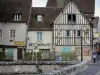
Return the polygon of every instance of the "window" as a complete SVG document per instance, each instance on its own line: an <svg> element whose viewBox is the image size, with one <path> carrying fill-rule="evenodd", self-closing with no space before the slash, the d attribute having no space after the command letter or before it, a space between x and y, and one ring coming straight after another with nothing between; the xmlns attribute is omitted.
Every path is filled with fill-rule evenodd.
<svg viewBox="0 0 100 75"><path fill-rule="evenodd" d="M42 15L37 15L37 21L42 21Z"/></svg>
<svg viewBox="0 0 100 75"><path fill-rule="evenodd" d="M70 36L70 30L66 30L66 36Z"/></svg>
<svg viewBox="0 0 100 75"><path fill-rule="evenodd" d="M37 32L37 39L38 41L42 41L42 32Z"/></svg>
<svg viewBox="0 0 100 75"><path fill-rule="evenodd" d="M81 35L81 31L79 30L77 30L77 36L80 36Z"/></svg>
<svg viewBox="0 0 100 75"><path fill-rule="evenodd" d="M0 30L0 38L2 38L2 30Z"/></svg>
<svg viewBox="0 0 100 75"><path fill-rule="evenodd" d="M68 23L75 23L76 21L76 15L74 14L69 14L68 17Z"/></svg>
<svg viewBox="0 0 100 75"><path fill-rule="evenodd" d="M15 38L15 30L10 30L10 38Z"/></svg>
<svg viewBox="0 0 100 75"><path fill-rule="evenodd" d="M14 20L18 21L21 20L21 14L15 14Z"/></svg>

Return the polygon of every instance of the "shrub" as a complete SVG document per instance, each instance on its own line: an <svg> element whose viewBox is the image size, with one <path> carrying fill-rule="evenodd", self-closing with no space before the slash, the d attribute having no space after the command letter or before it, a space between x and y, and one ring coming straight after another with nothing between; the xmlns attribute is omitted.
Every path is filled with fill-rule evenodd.
<svg viewBox="0 0 100 75"><path fill-rule="evenodd" d="M5 53L6 52L0 52L0 60L4 60L6 56Z"/></svg>
<svg viewBox="0 0 100 75"><path fill-rule="evenodd" d="M61 53L61 54L63 61L72 61L77 59L77 55L76 55L75 51L71 51L73 52L65 52Z"/></svg>
<svg viewBox="0 0 100 75"><path fill-rule="evenodd" d="M29 52L25 52L24 55L24 60L31 60L35 61L36 59L36 53ZM37 59L38 61L41 60L41 53L39 52L37 52Z"/></svg>

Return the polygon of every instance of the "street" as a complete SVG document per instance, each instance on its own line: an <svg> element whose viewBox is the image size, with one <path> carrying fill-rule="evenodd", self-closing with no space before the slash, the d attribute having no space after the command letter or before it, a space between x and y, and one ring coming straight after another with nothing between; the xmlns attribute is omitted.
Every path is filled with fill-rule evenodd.
<svg viewBox="0 0 100 75"><path fill-rule="evenodd" d="M100 63L97 63L93 64L95 63L91 63L88 65L88 69L76 75L100 75L100 71L99 73L100 69Z"/></svg>

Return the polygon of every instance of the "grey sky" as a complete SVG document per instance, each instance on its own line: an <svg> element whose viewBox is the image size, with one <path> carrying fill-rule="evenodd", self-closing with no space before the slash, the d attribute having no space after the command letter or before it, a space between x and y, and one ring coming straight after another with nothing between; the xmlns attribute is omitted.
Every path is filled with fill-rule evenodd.
<svg viewBox="0 0 100 75"><path fill-rule="evenodd" d="M31 6L38 7L45 7L47 2L47 0L33 0L33 5Z"/></svg>
<svg viewBox="0 0 100 75"><path fill-rule="evenodd" d="M47 0L33 0L33 5L31 6L36 7L45 7L47 2ZM96 16L100 16L100 0L94 0L96 1L95 4L96 2L95 6L96 4L95 9L95 14Z"/></svg>

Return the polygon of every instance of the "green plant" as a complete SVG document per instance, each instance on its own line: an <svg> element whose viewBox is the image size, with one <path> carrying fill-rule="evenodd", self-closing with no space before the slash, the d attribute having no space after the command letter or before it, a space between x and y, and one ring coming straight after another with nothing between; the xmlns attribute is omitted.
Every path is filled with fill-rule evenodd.
<svg viewBox="0 0 100 75"><path fill-rule="evenodd" d="M32 53L30 52L25 52L24 55L24 60L31 60L32 58Z"/></svg>
<svg viewBox="0 0 100 75"><path fill-rule="evenodd" d="M37 54L36 54L36 52L26 52L24 53L24 58L25 60L32 60L35 61L36 60L36 57L37 57L37 59L39 61L41 60L41 53L40 52L37 52ZM36 56L37 55L37 56Z"/></svg>
<svg viewBox="0 0 100 75"><path fill-rule="evenodd" d="M36 57L37 57L37 59L39 61L41 60L41 52L37 52L37 54L36 54L36 52L34 53L34 60L36 60ZM37 56L36 56L37 55Z"/></svg>
<svg viewBox="0 0 100 75"><path fill-rule="evenodd" d="M54 61L56 57L55 56L55 52L51 51L53 52L50 52L50 55L49 60Z"/></svg>
<svg viewBox="0 0 100 75"><path fill-rule="evenodd" d="M73 52L65 52L61 53L61 56L64 61L72 61L77 59L77 55L76 55L75 51L71 51Z"/></svg>
<svg viewBox="0 0 100 75"><path fill-rule="evenodd" d="M4 60L6 56L5 53L6 52L0 52L0 60Z"/></svg>

